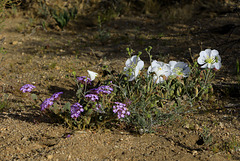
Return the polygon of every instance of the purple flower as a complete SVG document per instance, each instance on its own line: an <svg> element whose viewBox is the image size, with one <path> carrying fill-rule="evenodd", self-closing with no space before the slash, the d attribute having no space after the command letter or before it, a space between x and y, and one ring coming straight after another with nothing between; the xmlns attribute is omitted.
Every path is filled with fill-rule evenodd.
<svg viewBox="0 0 240 161"><path fill-rule="evenodd" d="M72 136L69 134L65 137L68 138Z"/></svg>
<svg viewBox="0 0 240 161"><path fill-rule="evenodd" d="M76 119L77 118L80 116L81 112L83 112L84 111L83 106L78 103L76 103L72 105L71 108L71 117Z"/></svg>
<svg viewBox="0 0 240 161"><path fill-rule="evenodd" d="M82 77L77 77L77 81L78 81L82 84L90 84L91 86L91 81L92 83L91 79L85 76L80 76Z"/></svg>
<svg viewBox="0 0 240 161"><path fill-rule="evenodd" d="M20 92L21 91L24 93L33 91L31 90L35 88L37 88L31 84L27 84L23 86L20 88Z"/></svg>
<svg viewBox="0 0 240 161"><path fill-rule="evenodd" d="M86 98L94 102L100 98L96 95L94 94L88 94L84 96L86 97L84 98Z"/></svg>
<svg viewBox="0 0 240 161"><path fill-rule="evenodd" d="M53 105L53 100L50 99L52 98L48 98L44 100L40 106L41 107L41 111L43 111L43 110L48 108Z"/></svg>
<svg viewBox="0 0 240 161"><path fill-rule="evenodd" d="M54 100L58 100L59 99L61 94L63 94L63 92L59 92L55 93L49 98L53 101Z"/></svg>
<svg viewBox="0 0 240 161"><path fill-rule="evenodd" d="M91 89L91 93L96 94L111 94L111 93L113 90L114 89L109 86L105 85L106 86L101 86L97 88Z"/></svg>
<svg viewBox="0 0 240 161"><path fill-rule="evenodd" d="M126 107L126 104L121 103L119 102L115 102L116 106L113 106L113 112L116 113L117 113L119 119L122 118L124 118L126 114L127 115L130 115L130 113Z"/></svg>
<svg viewBox="0 0 240 161"><path fill-rule="evenodd" d="M105 113L104 109L103 111L102 109L102 105L101 104L97 104L96 102L95 107L95 111L96 111L100 113Z"/></svg>

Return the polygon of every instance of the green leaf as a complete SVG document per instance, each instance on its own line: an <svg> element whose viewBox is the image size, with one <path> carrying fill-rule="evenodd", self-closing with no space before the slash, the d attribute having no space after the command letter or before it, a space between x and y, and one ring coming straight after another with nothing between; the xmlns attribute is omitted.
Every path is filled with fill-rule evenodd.
<svg viewBox="0 0 240 161"><path fill-rule="evenodd" d="M58 104L56 102L53 104L52 111L56 114L58 114L59 110Z"/></svg>
<svg viewBox="0 0 240 161"><path fill-rule="evenodd" d="M70 102L67 102L63 107L64 111L68 111L66 110L70 111L71 110L71 106Z"/></svg>
<svg viewBox="0 0 240 161"><path fill-rule="evenodd" d="M36 94L31 94L31 98L34 100L37 100L38 98Z"/></svg>

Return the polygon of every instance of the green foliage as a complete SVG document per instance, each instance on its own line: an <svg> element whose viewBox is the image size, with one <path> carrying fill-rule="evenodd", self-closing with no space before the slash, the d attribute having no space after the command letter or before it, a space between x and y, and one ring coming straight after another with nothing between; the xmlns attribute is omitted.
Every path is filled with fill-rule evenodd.
<svg viewBox="0 0 240 161"><path fill-rule="evenodd" d="M204 144L206 145L210 145L212 143L213 139L213 137L209 128L205 127L203 128L203 132L200 134L201 138L202 139Z"/></svg>
<svg viewBox="0 0 240 161"><path fill-rule="evenodd" d="M75 19L78 12L77 8L75 7L70 9L69 10L69 14L71 18L71 19Z"/></svg>
<svg viewBox="0 0 240 161"><path fill-rule="evenodd" d="M8 107L8 101L7 101L9 96L10 95L6 94L3 93L1 97L2 97L0 100L0 112L4 110L4 109Z"/></svg>
<svg viewBox="0 0 240 161"><path fill-rule="evenodd" d="M58 11L54 10L51 12L52 16L57 23L58 26L62 29L67 25L70 20L70 19L74 19L76 17L78 10L77 11L76 7L70 9L69 10L63 9L62 9L57 12Z"/></svg>
<svg viewBox="0 0 240 161"><path fill-rule="evenodd" d="M43 18L46 19L50 16L50 14L49 7L45 4L47 3L45 3L41 1L40 0L39 5L40 6L38 10L38 15Z"/></svg>
<svg viewBox="0 0 240 161"><path fill-rule="evenodd" d="M114 125L125 125L126 128L142 133L149 132L154 132L155 127L168 123L188 113L198 110L200 100L208 100L213 93L213 89L211 83L214 77L211 69L199 69L197 63L194 63L192 67L190 64L190 71L188 77L170 75L168 78L162 78L165 80L161 83L157 84L153 78L154 73L146 73L142 72L136 77L134 81L129 81L129 79L125 72L117 73L112 70L107 66L102 67L103 76L97 82L88 80L87 77L82 77L85 79L76 80L76 102L82 106L77 116L72 116L72 110L73 106L68 102L63 104L58 100L52 105L46 108L45 114L58 118L67 124L70 128L77 129L93 128L110 127ZM124 114L130 112L129 114L121 118L115 110L117 102L124 104L125 111ZM201 135L204 143L208 144L211 140L211 134L206 127ZM105 86L111 87L111 92L107 93L96 92L99 88ZM150 62L152 62L152 57L151 53L152 47L144 49L149 56ZM91 100L85 96L90 94L93 94L99 98L95 100ZM134 54L134 50L127 48L127 52L130 58ZM76 73L74 70L72 74L75 80L76 78ZM136 56L137 58L143 53L139 51ZM134 64L131 65L135 68Z"/></svg>
<svg viewBox="0 0 240 161"><path fill-rule="evenodd" d="M108 39L110 36L109 32L106 31L103 27L103 21L101 17L102 16L98 16L98 34L97 38L103 43L107 40L108 40Z"/></svg>
<svg viewBox="0 0 240 161"><path fill-rule="evenodd" d="M61 11L63 12L57 13L55 10L52 14L53 17L57 23L58 26L62 29L66 26L70 19L70 17L67 12L66 10Z"/></svg>
<svg viewBox="0 0 240 161"><path fill-rule="evenodd" d="M7 0L2 0L0 3L0 32L3 26L2 25L3 21L4 22L6 14L5 11L5 6L7 2Z"/></svg>

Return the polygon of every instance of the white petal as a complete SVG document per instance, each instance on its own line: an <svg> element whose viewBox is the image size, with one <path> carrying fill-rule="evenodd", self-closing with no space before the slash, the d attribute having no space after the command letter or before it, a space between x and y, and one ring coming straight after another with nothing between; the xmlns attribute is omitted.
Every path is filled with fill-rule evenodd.
<svg viewBox="0 0 240 161"><path fill-rule="evenodd" d="M147 75L149 75L152 70L152 66L149 66L147 71Z"/></svg>
<svg viewBox="0 0 240 161"><path fill-rule="evenodd" d="M200 57L205 59L207 56L207 52L203 51L201 51L199 55L200 55Z"/></svg>
<svg viewBox="0 0 240 161"><path fill-rule="evenodd" d="M206 49L205 52L207 57L210 57L211 53L212 50L210 49Z"/></svg>
<svg viewBox="0 0 240 161"><path fill-rule="evenodd" d="M140 58L136 55L135 55L131 57L131 61L135 64L137 64L137 63L139 59Z"/></svg>
<svg viewBox="0 0 240 161"><path fill-rule="evenodd" d="M211 57L214 57L219 56L219 52L218 51L214 49L214 50L211 51Z"/></svg>
<svg viewBox="0 0 240 161"><path fill-rule="evenodd" d="M169 64L171 68L171 70L175 68L175 65L178 63L175 61L170 61Z"/></svg>
<svg viewBox="0 0 240 161"><path fill-rule="evenodd" d="M220 69L222 65L221 66L221 62L217 63L215 63L213 64L218 71Z"/></svg>
<svg viewBox="0 0 240 161"><path fill-rule="evenodd" d="M205 58L200 56L200 58L199 56L197 60L198 64L200 64L201 65L205 63Z"/></svg>
<svg viewBox="0 0 240 161"><path fill-rule="evenodd" d="M144 63L141 59L137 64L137 69L138 67L140 71L144 66Z"/></svg>
<svg viewBox="0 0 240 161"><path fill-rule="evenodd" d="M176 67L178 67L184 69L188 66L186 63L182 62L178 62L176 65Z"/></svg>
<svg viewBox="0 0 240 161"><path fill-rule="evenodd" d="M127 59L127 62L126 60L125 65L128 66L126 67L131 66L131 59Z"/></svg>
<svg viewBox="0 0 240 161"><path fill-rule="evenodd" d="M215 63L217 63L221 62L221 57L218 55L214 56L213 55L213 59L215 60Z"/></svg>
<svg viewBox="0 0 240 161"><path fill-rule="evenodd" d="M88 70L87 69L88 75L90 78L92 82L98 74L98 73Z"/></svg>
<svg viewBox="0 0 240 161"><path fill-rule="evenodd" d="M164 81L163 77L159 77L158 79L158 83L160 83L164 82Z"/></svg>
<svg viewBox="0 0 240 161"><path fill-rule="evenodd" d="M128 74L130 75L130 77L128 81L132 81L136 78L133 72L132 72Z"/></svg>
<svg viewBox="0 0 240 161"><path fill-rule="evenodd" d="M158 80L158 78L155 74L153 77L153 82L158 84L157 82Z"/></svg>
<svg viewBox="0 0 240 161"><path fill-rule="evenodd" d="M152 67L156 66L157 64L158 66L158 61L154 60L153 60L151 64Z"/></svg>
<svg viewBox="0 0 240 161"><path fill-rule="evenodd" d="M206 65L205 63L202 67L201 65L201 68L207 68L208 66L207 62Z"/></svg>
<svg viewBox="0 0 240 161"><path fill-rule="evenodd" d="M214 68L213 64L209 63L207 63L207 67L210 68Z"/></svg>
<svg viewBox="0 0 240 161"><path fill-rule="evenodd" d="M134 74L135 77L137 77L140 71L138 68L136 68Z"/></svg>

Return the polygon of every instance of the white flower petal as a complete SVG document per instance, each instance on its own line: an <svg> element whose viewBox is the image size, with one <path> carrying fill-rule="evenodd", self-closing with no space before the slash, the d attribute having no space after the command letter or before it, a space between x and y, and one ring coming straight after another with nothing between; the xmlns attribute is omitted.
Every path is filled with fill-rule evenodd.
<svg viewBox="0 0 240 161"><path fill-rule="evenodd" d="M144 62L141 60L137 63L137 67L141 70L144 66Z"/></svg>
<svg viewBox="0 0 240 161"><path fill-rule="evenodd" d="M152 67L158 65L158 61L154 60L153 60L151 64Z"/></svg>
<svg viewBox="0 0 240 161"><path fill-rule="evenodd" d="M201 65L205 63L205 61L204 57L200 57L202 56L198 57L197 62Z"/></svg>
<svg viewBox="0 0 240 161"><path fill-rule="evenodd" d="M96 77L98 74L98 73L88 70L87 69L88 75L90 78L92 82Z"/></svg>
<svg viewBox="0 0 240 161"><path fill-rule="evenodd" d="M209 63L207 63L207 67L210 68L214 68L213 64Z"/></svg>
<svg viewBox="0 0 240 161"><path fill-rule="evenodd" d="M215 68L218 70L220 69L222 65L221 66L221 62L217 63L214 63Z"/></svg>
<svg viewBox="0 0 240 161"><path fill-rule="evenodd" d="M219 52L218 51L214 49L214 50L211 51L211 57L214 57L219 56Z"/></svg>
<svg viewBox="0 0 240 161"><path fill-rule="evenodd" d="M213 50L209 49L206 49L205 52L205 56L210 57L211 55L211 51Z"/></svg>
<svg viewBox="0 0 240 161"><path fill-rule="evenodd" d="M202 67L201 65L201 68L207 68L208 66L207 62L206 65L205 63Z"/></svg>
<svg viewBox="0 0 240 161"><path fill-rule="evenodd" d="M178 63L175 61L170 61L169 64L171 68L171 70L175 68L175 65Z"/></svg>

